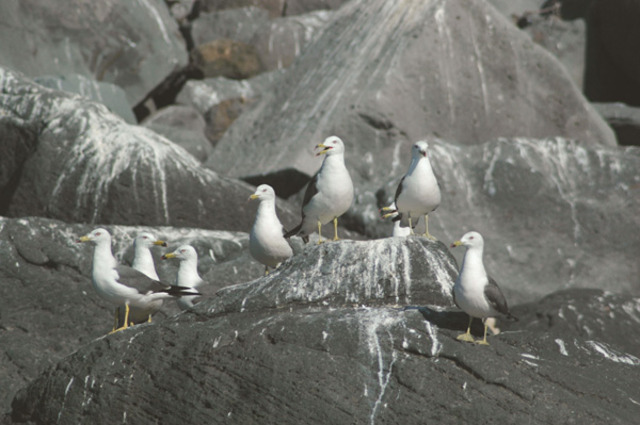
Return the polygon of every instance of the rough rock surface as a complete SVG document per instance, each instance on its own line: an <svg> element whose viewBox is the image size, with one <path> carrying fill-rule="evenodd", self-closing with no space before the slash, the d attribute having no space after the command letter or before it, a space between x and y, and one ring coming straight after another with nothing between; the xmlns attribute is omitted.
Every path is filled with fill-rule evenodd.
<svg viewBox="0 0 640 425"><path fill-rule="evenodd" d="M224 39L229 39L252 45L266 70L287 68L306 46L326 25L333 13L326 11L318 11L305 14L271 19L267 10L256 7L246 7L248 8L229 9L211 13L204 13L194 22L192 31L194 43L198 46L213 40Z"/></svg>
<svg viewBox="0 0 640 425"><path fill-rule="evenodd" d="M123 89L114 84L96 81L81 75L75 74L52 76L43 76L35 78L34 81L49 88L80 94L84 97L103 104L111 111L123 118L127 123L134 124L137 122L130 105L127 100L126 93Z"/></svg>
<svg viewBox="0 0 640 425"><path fill-rule="evenodd" d="M266 278L223 291L218 297L200 304L196 309L156 324L139 326L128 331L94 340L46 371L15 397L6 423L101 422L118 418L126 422L201 423L224 421L247 424L352 423L516 423L549 424L569 422L631 424L640 412L640 391L635 383L640 360L631 353L638 351L640 301L597 291L570 291L547 297L540 302L514 309L521 321L503 326L504 333L491 338L488 348L454 340L467 324L464 314L426 306L403 309L378 304L382 299L394 299L392 286L382 289L388 296L380 298L374 291L357 297L357 305L344 305L350 294L359 293L357 286L371 284L357 266L324 263L335 249L358 253L363 248L336 243L307 250L323 260L319 270L331 268L325 279L342 276L335 288L338 299L315 298L313 288L304 288L295 300L281 297L293 291L286 279L293 266L275 272L286 280ZM296 257L287 265L302 264L317 273L319 259ZM404 247L405 239L389 239L373 243ZM438 295L444 289L433 282L424 289ZM441 253L440 246L427 242L426 250ZM608 332L622 325L624 332ZM411 259L416 250L407 245Z"/></svg>
<svg viewBox="0 0 640 425"><path fill-rule="evenodd" d="M223 77L235 79L245 79L255 76L263 71L263 66L257 53L254 47L248 44L228 39L220 39L211 41L197 46L192 52L192 56L195 67L202 71L205 78Z"/></svg>
<svg viewBox="0 0 640 425"><path fill-rule="evenodd" d="M231 9L239 8L258 7L266 10L272 18L283 16L302 14L321 9L337 9L349 0L203 0L203 9L210 12Z"/></svg>
<svg viewBox="0 0 640 425"><path fill-rule="evenodd" d="M484 235L486 243L485 258L488 269L510 298L517 302L532 301L560 287L598 287L616 292L623 290L640 294L638 253L640 249L640 216L627 212L640 210L640 149L635 147L617 148L590 148L577 143L558 138L543 140L519 139L500 139L477 146L455 146L434 140L430 146L430 159L443 194L441 206L429 216L430 232L443 241L450 243L460 238L466 231L475 230ZM364 193L350 212L355 228L364 228L367 235L377 237L390 234L392 224L380 221L371 193ZM408 166L409 151L402 154L393 178L376 193L378 207L388 205L393 198L398 182ZM522 282L527 282L527 290L522 290ZM530 267L534 264L545 266Z"/></svg>
<svg viewBox="0 0 640 425"><path fill-rule="evenodd" d="M248 230L253 222L253 212L246 208L246 199L253 190L242 182L224 178L204 168L181 148L148 129L128 125L100 105L81 98L42 88L19 75L0 69L0 104L4 112L1 118L5 130L12 138L19 137L25 146L35 146L35 150L25 159L25 154L15 151L23 161L15 170L3 192L3 197L10 198L5 214L9 216L39 215L75 222L187 226L231 230ZM298 216L281 209L284 219Z"/></svg>
<svg viewBox="0 0 640 425"><path fill-rule="evenodd" d="M523 136L530 137L565 136L589 145L616 145L613 132L582 96L554 57L533 43L508 20L483 1L475 0L387 2L383 0L363 1L355 0L338 10L328 26L304 51L287 73L288 86L269 93L235 122L216 147L217 153L206 163L216 171L242 177L254 175L258 169L265 173L277 171L287 165L310 175L317 167L312 155L312 147L330 134L338 134L344 139L353 158L376 158L368 167L375 175L392 167L394 140L411 142L433 135L462 144L474 144L496 137ZM247 153L258 138L267 142L265 149ZM327 51L332 51L330 59L325 56Z"/></svg>
<svg viewBox="0 0 640 425"><path fill-rule="evenodd" d="M182 147L197 159L202 162L206 160L213 150L212 146L205 135L206 123L204 119L197 110L189 106L179 105L174 105L162 109L158 111L144 121L143 125L164 136L173 142Z"/></svg>
<svg viewBox="0 0 640 425"><path fill-rule="evenodd" d="M98 296L90 284L92 247L74 242L78 237L89 232L94 226L77 224L69 225L58 221L39 218L19 219L0 218L0 311L0 351L5 360L0 368L0 411L7 411L15 392L41 372L78 348L111 329L113 313L112 306ZM155 228L141 227L107 226L113 235L113 252L124 264L131 264L133 257L132 240L139 231L150 231L169 242L169 248L153 248L157 272L163 281L174 283L178 265L177 261L161 261L160 257L165 251L186 243L193 245L199 253L199 272L207 282L200 290L209 297L222 287L251 280L263 276L263 266L251 259L248 253L248 235L243 233L167 227ZM165 302L163 310L155 316L155 322L180 310L171 302Z"/></svg>
<svg viewBox="0 0 640 425"><path fill-rule="evenodd" d="M175 21L171 18L165 2L138 0L123 2L116 0L104 0L98 5L82 0L51 1L47 0L4 1L0 5L0 49L1 65L24 73L28 76L79 74L100 81L110 82L123 88L127 94L130 105L134 105L176 68L187 65L187 53Z"/></svg>

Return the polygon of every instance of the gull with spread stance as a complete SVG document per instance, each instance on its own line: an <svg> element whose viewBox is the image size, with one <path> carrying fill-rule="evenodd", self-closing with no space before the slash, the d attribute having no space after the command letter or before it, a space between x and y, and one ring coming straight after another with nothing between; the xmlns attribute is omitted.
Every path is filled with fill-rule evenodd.
<svg viewBox="0 0 640 425"><path fill-rule="evenodd" d="M311 233L317 228L319 236L318 244L322 243L321 226L333 220L334 228L334 240L339 240L337 231L338 223L338 217L345 213L350 207L353 200L354 190L350 175L345 165L344 158L345 147L343 141L338 136L330 136L322 143L315 147L321 149L315 156L326 155L322 165L318 172L313 176L306 189L302 206L302 221L298 226L285 234L285 238L300 234L306 243Z"/></svg>
<svg viewBox="0 0 640 425"><path fill-rule="evenodd" d="M147 310L153 312L160 308L163 299L200 294L190 288L184 288L165 284L151 278L134 268L118 264L111 251L111 236L107 230L99 228L86 235L79 238L77 242L91 242L95 245L94 249L92 267L92 284L100 296L118 307L124 305L126 310L122 327L113 329L114 332L128 328L130 308L134 307L139 310ZM118 311L116 307L116 321Z"/></svg>
<svg viewBox="0 0 640 425"><path fill-rule="evenodd" d="M431 166L428 156L428 143L424 141L417 141L412 148L412 159L408 171L401 180L397 188L394 201L396 207L395 211L391 211L382 217L386 218L398 214L393 220L407 220L411 235L415 233L413 229L416 225L421 215L424 215L425 223L425 236L431 239L436 239L428 232L428 214L435 210L439 205L441 200L441 195L438 183ZM384 207L382 211L390 211L390 207Z"/></svg>
<svg viewBox="0 0 640 425"><path fill-rule="evenodd" d="M276 195L274 189L268 185L264 184L257 187L255 193L250 196L248 200L254 200L256 199L260 201L253 226L250 233L250 242L249 246L251 255L258 261L265 266L265 275L268 274L269 267L276 268L282 262L293 255L293 250L284 236L286 232L277 216L275 204L276 200Z"/></svg>
<svg viewBox="0 0 640 425"><path fill-rule="evenodd" d="M487 275L482 259L484 243L482 236L477 232L472 231L465 234L460 240L453 243L451 248L463 245L467 247L459 274L453 288L453 295L456 305L470 316L467 332L458 336L458 340L483 344L487 345L487 327L486 319L502 314L514 320L518 320L510 312L504 295L493 278ZM480 341L474 341L470 331L473 318L481 318L484 322L484 338Z"/></svg>
<svg viewBox="0 0 640 425"><path fill-rule="evenodd" d="M182 245L173 252L165 254L161 258L164 260L172 258L176 258L180 261L175 285L179 287L188 288L196 292L198 286L205 282L200 276L197 269L198 265L198 254L194 247L190 245ZM178 298L177 303L181 310L185 310L193 307L196 303L196 299L199 295L189 295Z"/></svg>

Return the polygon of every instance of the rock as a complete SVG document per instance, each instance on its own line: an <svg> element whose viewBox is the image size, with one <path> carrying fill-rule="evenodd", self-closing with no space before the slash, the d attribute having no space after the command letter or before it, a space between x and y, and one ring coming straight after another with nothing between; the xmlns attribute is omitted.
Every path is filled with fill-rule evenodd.
<svg viewBox="0 0 640 425"><path fill-rule="evenodd" d="M349 0L252 0L203 0L203 9L210 12L216 11L239 8L259 7L269 12L269 16L273 18L282 16L302 14L316 10L323 9L336 9L340 7Z"/></svg>
<svg viewBox="0 0 640 425"><path fill-rule="evenodd" d="M278 17L270 20L268 12L264 9L253 7L230 9L212 13L204 13L193 25L193 34L195 45L201 45L212 40L229 39L248 44L255 48L261 62L266 70L287 68L306 46L326 25L333 13L324 10L288 17Z"/></svg>
<svg viewBox="0 0 640 425"><path fill-rule="evenodd" d="M234 79L245 79L256 75L263 71L263 66L254 48L247 44L227 39L220 39L196 46L192 53L193 62L196 67L201 70L205 78L217 77L221 76Z"/></svg>
<svg viewBox="0 0 640 425"><path fill-rule="evenodd" d="M640 219L627 211L640 210L640 201L637 171L640 167L640 149L635 147L621 148L593 148L562 139L533 140L529 139L499 139L482 145L461 147L433 140L430 144L430 160L442 190L442 203L429 219L429 232L449 245L470 230L479 231L485 238L485 264L489 273L498 281L508 299L515 303L530 302L558 289L566 281L572 287L595 287L615 292L624 291L637 294L640 289L636 277L640 272L636 252L640 252L640 242L633 235L640 233ZM376 193L362 192L349 214L369 238L391 235L391 224L380 220L377 208L388 205L393 198L398 182L408 166L409 151L399 149L401 161L393 178ZM463 251L454 250L454 255L461 261Z"/></svg>
<svg viewBox="0 0 640 425"><path fill-rule="evenodd" d="M625 146L640 146L640 108L631 107L622 103L594 103L593 105L596 109L613 129L615 131L619 144Z"/></svg>
<svg viewBox="0 0 640 425"><path fill-rule="evenodd" d="M341 136L347 145L347 156L366 161L366 175L380 175L393 168L396 142L410 143L433 134L465 146L497 137L522 136L541 137L561 135L579 140L586 145L615 145L615 138L611 130L580 94L557 61L486 3L472 0L397 3L377 1L352 1L336 12L330 24L287 71L288 88L267 92L252 109L244 113L225 134L206 165L219 172L242 178L275 172L287 167L311 175L319 166L312 155L312 147L332 133ZM260 149L254 149L257 138L266 141ZM326 51L332 51L331 60L327 60ZM366 178L356 177L356 184Z"/></svg>
<svg viewBox="0 0 640 425"><path fill-rule="evenodd" d="M108 109L121 117L127 122L131 124L137 123L136 119L128 102L125 91L117 85L104 82L99 82L78 74L69 74L71 75L49 76L43 76L35 78L35 82L49 88L79 94L88 99L104 104Z"/></svg>
<svg viewBox="0 0 640 425"><path fill-rule="evenodd" d="M230 126L264 91L269 89L283 73L275 71L261 74L251 79L238 81L221 77L202 80L194 80L187 82L178 96L177 101L183 104L193 106L203 115L206 121L205 135L214 147Z"/></svg>
<svg viewBox="0 0 640 425"><path fill-rule="evenodd" d="M192 34L195 46L201 45L214 40L223 39L229 39L244 43L251 44L259 27L267 26L270 18L268 12L265 8L251 6L251 7L234 8L202 13L197 20L194 21L192 27Z"/></svg>
<svg viewBox="0 0 640 425"><path fill-rule="evenodd" d="M0 8L0 55L3 59L2 66L20 71L29 76L78 74L97 81L110 83L123 87L130 105L135 105L173 70L187 64L188 57L177 27L164 2L151 2L139 0L124 3L116 0L102 1L98 7L83 0L60 1L29 0L20 2L3 2Z"/></svg>
<svg viewBox="0 0 640 425"><path fill-rule="evenodd" d="M254 213L246 208L246 199L254 189L239 181L223 178L201 167L195 159L173 143L149 130L127 124L100 105L77 97L46 89L6 70L0 70L0 86L4 94L1 105L7 112L3 119L8 134L35 138L37 145L35 150L9 180L16 185L5 187L3 197L12 196L5 214L13 217L37 215L75 222L186 226L232 230L248 230L253 223ZM280 208L282 222L297 220L297 215ZM25 139L25 147L34 139Z"/></svg>
<svg viewBox="0 0 640 425"><path fill-rule="evenodd" d="M254 37L253 43L265 69L270 70L288 68L314 38L318 36L328 23L334 13L325 11L319 11L300 15L273 19L268 24L258 28Z"/></svg>
<svg viewBox="0 0 640 425"><path fill-rule="evenodd" d="M206 124L203 118L198 111L191 107L179 105L174 105L162 109L154 114L143 123L145 127L149 128L162 135L182 147L201 162L205 161L212 152L213 148L205 135L205 130Z"/></svg>
<svg viewBox="0 0 640 425"><path fill-rule="evenodd" d="M256 98L276 85L284 73L276 71L261 74L251 79L239 81L222 77L199 80L192 80L187 82L182 90L177 97L177 102L181 104L193 106L203 115L208 114L212 108L224 101L235 99L249 99Z"/></svg>
<svg viewBox="0 0 640 425"><path fill-rule="evenodd" d="M637 53L640 49L640 27L637 23L640 12L640 0L594 0L588 9L586 65L584 81L584 92L588 99L594 102L621 102L633 106L640 106L640 63Z"/></svg>
<svg viewBox="0 0 640 425"><path fill-rule="evenodd" d="M40 373L80 347L101 336L112 328L113 307L97 295L90 282L92 247L74 242L76 238L91 231L94 226L63 223L42 218L14 219L0 217L0 286L4 289L0 300L0 351L5 360L0 367L0 412L7 411L14 393ZM201 289L209 298L222 287L251 280L263 275L263 266L248 256L248 234L244 233L183 228L107 226L113 236L113 252L124 264L131 264L133 257L132 239L141 231L149 231L169 242L169 248L156 248L152 249L159 277L166 282L175 282L178 262L159 260L165 251L186 243L193 245L199 253L199 271L208 283ZM165 302L162 310L154 316L154 323L179 311L174 302Z"/></svg>
<svg viewBox="0 0 640 425"><path fill-rule="evenodd" d="M311 423L516 423L524 416L535 425L561 422L631 424L640 411L636 402L640 397L633 372L640 362L628 349L637 349L640 300L595 291L583 292L576 290L544 299L536 304L514 310L521 318L484 347L454 340L467 326L463 313L423 307L400 309L387 306L344 306L344 297L318 304L311 287L301 290L294 304L279 296L293 291L286 282L265 284L266 277L243 289L246 302L240 304L233 288L187 312L156 324L144 325L91 342L47 370L16 396L6 423L105 422L112 418L126 418L127 422L146 423L161 417L164 424L216 422L218 417L236 423L288 424ZM338 242L307 251L314 255L326 249L327 260L340 251L356 254L362 248ZM359 293L350 289L367 283L368 273L362 278L356 273L334 286L341 294ZM294 258L277 274L286 275L296 261L318 270L338 264ZM608 334L619 323L626 324L623 339L634 341L623 345L618 333ZM400 247L407 241L396 239L371 243ZM360 271L358 264L345 264L339 274ZM442 248L429 242L424 248L435 253ZM591 334L585 334L583 326L597 326ZM419 245L406 245L410 252L420 251Z"/></svg>
<svg viewBox="0 0 640 425"><path fill-rule="evenodd" d="M489 0L502 14L509 18L520 28L531 36L532 40L552 53L566 68L577 87L583 87L584 64L586 40L586 26L583 20L566 21L560 19L565 2L559 2L553 0L543 3L538 0L521 0L517 1L505 0Z"/></svg>

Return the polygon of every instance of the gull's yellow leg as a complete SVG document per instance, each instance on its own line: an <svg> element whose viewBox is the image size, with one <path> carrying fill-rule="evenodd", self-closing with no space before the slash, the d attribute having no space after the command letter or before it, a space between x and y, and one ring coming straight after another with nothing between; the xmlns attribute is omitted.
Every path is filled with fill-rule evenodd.
<svg viewBox="0 0 640 425"><path fill-rule="evenodd" d="M323 243L321 231L322 224L319 220L318 223L318 233L319 237L318 241L318 245Z"/></svg>
<svg viewBox="0 0 640 425"><path fill-rule="evenodd" d="M125 306L125 312L124 323L122 327L115 329L110 332L110 334L126 329L129 327L128 321L129 319L129 313L130 309L128 303L126 303Z"/></svg>
<svg viewBox="0 0 640 425"><path fill-rule="evenodd" d="M264 276L266 276L270 273L269 272L268 266L265 266L265 269Z"/></svg>
<svg viewBox="0 0 640 425"><path fill-rule="evenodd" d="M424 215L425 223L425 232L424 236L432 240L437 240L434 236L430 235L429 231L428 230L428 214L426 214Z"/></svg>
<svg viewBox="0 0 640 425"><path fill-rule="evenodd" d="M150 315L149 314L147 322L150 323L152 323L152 316Z"/></svg>
<svg viewBox="0 0 640 425"><path fill-rule="evenodd" d="M457 340L468 342L474 342L474 338L471 334L470 330L473 318L474 317L469 316L469 322L468 327L466 333L458 335Z"/></svg>
<svg viewBox="0 0 640 425"><path fill-rule="evenodd" d="M487 332L488 326L485 322L484 327L484 335L483 340L479 341L475 341L476 344L485 345L489 345L489 343L487 341Z"/></svg>
<svg viewBox="0 0 640 425"><path fill-rule="evenodd" d="M339 240L338 233L338 220L336 216L333 221L334 227L334 236L333 240L335 241Z"/></svg>

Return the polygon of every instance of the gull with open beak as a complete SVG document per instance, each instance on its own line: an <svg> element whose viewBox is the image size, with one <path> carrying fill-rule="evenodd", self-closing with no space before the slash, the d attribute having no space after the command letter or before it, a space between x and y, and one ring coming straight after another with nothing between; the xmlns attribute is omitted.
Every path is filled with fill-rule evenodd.
<svg viewBox="0 0 640 425"><path fill-rule="evenodd" d="M318 244L323 242L321 233L322 225L333 221L334 227L334 240L339 240L337 228L338 224L338 218L348 210L352 204L354 193L353 184L349 173L345 165L344 158L345 147L343 141L338 136L330 136L322 143L315 147L321 149L316 155L326 155L321 167L308 184L305 193L302 205L302 219L299 225L285 234L285 239L298 234L307 242L309 235L317 229L319 236Z"/></svg>

